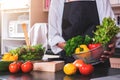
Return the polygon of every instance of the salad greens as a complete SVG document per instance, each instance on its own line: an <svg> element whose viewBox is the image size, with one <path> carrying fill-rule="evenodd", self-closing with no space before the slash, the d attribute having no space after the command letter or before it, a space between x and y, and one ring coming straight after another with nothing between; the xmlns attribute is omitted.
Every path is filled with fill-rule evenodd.
<svg viewBox="0 0 120 80"><path fill-rule="evenodd" d="M19 61L20 60L24 60L22 61L31 60L38 60L42 59L42 57L44 54L45 48L43 48L41 44L37 44L39 45L30 46L30 48L29 48L26 46L19 47L15 49L10 50L9 52L13 54L18 54Z"/></svg>
<svg viewBox="0 0 120 80"><path fill-rule="evenodd" d="M97 29L96 30L94 33L94 36L93 41L94 39L93 43L100 43L104 46L115 36L119 31L120 33L120 28L117 26L116 25L114 20L109 17L108 18L104 18L101 25L96 26Z"/></svg>

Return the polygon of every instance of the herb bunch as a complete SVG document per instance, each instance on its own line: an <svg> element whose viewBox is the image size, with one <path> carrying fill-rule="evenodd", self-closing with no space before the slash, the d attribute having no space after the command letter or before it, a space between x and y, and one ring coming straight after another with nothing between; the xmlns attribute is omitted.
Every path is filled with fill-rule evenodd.
<svg viewBox="0 0 120 80"><path fill-rule="evenodd" d="M109 17L107 19L106 16L103 20L101 25L96 26L97 29L96 30L94 33L94 36L93 41L94 39L93 43L100 43L104 46L115 36L119 31L120 33L120 29L117 25L116 27L115 20L113 20L113 19Z"/></svg>

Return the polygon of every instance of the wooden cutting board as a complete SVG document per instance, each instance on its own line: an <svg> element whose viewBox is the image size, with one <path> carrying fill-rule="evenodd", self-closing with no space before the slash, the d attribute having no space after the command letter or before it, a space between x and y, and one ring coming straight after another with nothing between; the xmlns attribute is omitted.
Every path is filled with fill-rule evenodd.
<svg viewBox="0 0 120 80"><path fill-rule="evenodd" d="M111 57L110 60L110 64L111 68L120 68L120 61L119 63L120 59L120 58Z"/></svg>
<svg viewBox="0 0 120 80"><path fill-rule="evenodd" d="M64 61L47 61L49 62L36 61L37 62L33 62L33 71L41 71L54 72L58 71L63 69L64 65Z"/></svg>

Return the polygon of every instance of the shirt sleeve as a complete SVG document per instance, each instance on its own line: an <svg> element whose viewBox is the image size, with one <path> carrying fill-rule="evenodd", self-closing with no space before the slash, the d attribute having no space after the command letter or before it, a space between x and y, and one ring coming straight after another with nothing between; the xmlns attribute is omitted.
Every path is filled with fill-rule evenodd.
<svg viewBox="0 0 120 80"><path fill-rule="evenodd" d="M113 11L109 0L96 0L98 12L99 16L100 24L102 23L103 18L108 17L115 18L114 12Z"/></svg>
<svg viewBox="0 0 120 80"><path fill-rule="evenodd" d="M62 36L61 24L62 22L62 16L63 12L64 0L51 0L51 4L49 9L48 20L48 42L50 47L52 51L56 54L61 51L63 50L55 45L60 42L65 42L65 41Z"/></svg>

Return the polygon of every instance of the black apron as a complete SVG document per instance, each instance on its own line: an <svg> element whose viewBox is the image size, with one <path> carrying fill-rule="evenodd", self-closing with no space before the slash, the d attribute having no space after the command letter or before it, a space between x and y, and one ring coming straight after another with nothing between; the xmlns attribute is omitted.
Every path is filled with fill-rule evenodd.
<svg viewBox="0 0 120 80"><path fill-rule="evenodd" d="M97 24L98 26L99 24L99 20L97 8L96 3L96 1L73 1L75 2L71 2L65 3L63 14L62 27L62 36L63 36L65 40L67 40L78 35L88 35L93 36L93 30L95 30Z"/></svg>
<svg viewBox="0 0 120 80"><path fill-rule="evenodd" d="M99 21L98 12L97 10L96 1L71 1L73 2L68 2L64 4L64 8L62 22L62 34L63 38L67 41L69 39L78 35L90 35L92 38L93 34L93 29L94 31L96 29L96 25L99 25ZM65 55L65 51L63 51L62 50L61 55L64 59L66 62L70 62L74 61L74 58L72 57L68 57Z"/></svg>

